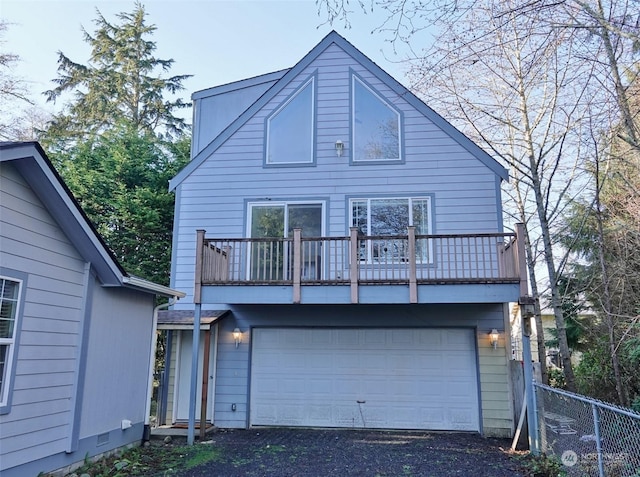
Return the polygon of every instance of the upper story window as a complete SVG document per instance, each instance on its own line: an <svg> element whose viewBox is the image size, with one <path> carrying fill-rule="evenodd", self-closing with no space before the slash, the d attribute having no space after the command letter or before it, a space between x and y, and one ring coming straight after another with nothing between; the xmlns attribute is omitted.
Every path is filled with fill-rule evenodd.
<svg viewBox="0 0 640 477"><path fill-rule="evenodd" d="M401 161L401 114L355 75L352 75L352 132L353 162L390 161Z"/></svg>
<svg viewBox="0 0 640 477"><path fill-rule="evenodd" d="M427 197L415 198L359 198L350 200L350 207L351 227L358 227L358 236L363 237L375 237L377 238L361 242L360 259L369 262L382 262L405 261L407 257L408 245L406 240L396 237L401 236L407 236L407 226L415 226L415 235L427 235L431 233L431 199ZM430 263L432 254L428 240L423 239L416 241L416 258L419 263Z"/></svg>
<svg viewBox="0 0 640 477"><path fill-rule="evenodd" d="M315 115L314 90L315 81L313 76L296 91L278 108L266 120L267 137L266 152L266 165L308 165L313 164L314 158L314 119Z"/></svg>
<svg viewBox="0 0 640 477"><path fill-rule="evenodd" d="M9 385L14 358L15 340L16 335L19 299L20 295L21 281L17 281L4 277L0 277L0 407L6 405L8 401Z"/></svg>

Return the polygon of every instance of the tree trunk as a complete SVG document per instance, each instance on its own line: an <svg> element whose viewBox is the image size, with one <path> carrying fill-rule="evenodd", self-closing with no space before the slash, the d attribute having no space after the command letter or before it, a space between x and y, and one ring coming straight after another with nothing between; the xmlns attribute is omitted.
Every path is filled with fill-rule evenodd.
<svg viewBox="0 0 640 477"><path fill-rule="evenodd" d="M566 386L569 391L576 392L575 381L566 333L566 325L558 291L557 274L555 266L548 213L542 190L542 183L539 172L539 164L535 153L536 149L531 125L529 121L529 112L526 88L524 84L522 74L518 79L518 90L520 98L520 107L524 141L528 157L528 173L530 174L531 184L534 194L537 214L540 225L543 243L544 255L548 276L551 295L551 303L554 313L558 337L559 348L563 365ZM521 72L520 58L516 56L515 60L518 64L518 68Z"/></svg>
<svg viewBox="0 0 640 477"><path fill-rule="evenodd" d="M543 384L548 384L548 372L546 364L546 348L541 313L541 309L535 269L536 264L534 251L531 242L527 225L527 216L525 212L525 207L519 186L521 184L515 184L514 187L516 195L517 206L521 221L524 225L525 233L525 245L529 279L531 286L532 295L534 299L534 312L536 327L536 336L538 351L538 358L541 370L541 378Z"/></svg>
<svg viewBox="0 0 640 477"><path fill-rule="evenodd" d="M557 331L558 341L567 390L574 392L576 391L575 380L571 360L571 356L566 333L566 323L564 318L559 295L553 252L549 227L542 200L542 196L538 188L534 187L536 197L538 216L540 223L544 245L544 253L549 279L549 284L551 295L551 305L553 309Z"/></svg>
<svg viewBox="0 0 640 477"><path fill-rule="evenodd" d="M605 321L608 333L608 343L611 362L614 373L615 385L619 403L624 406L628 406L629 404L622 381L619 360L617 355L615 326L613 315L608 268L605 258L605 241L602 212L600 197L601 187L600 164L599 158L596 158L596 169L595 173L596 187L595 203L597 228L598 238L597 243L600 269L602 277L603 290L602 303L604 309Z"/></svg>

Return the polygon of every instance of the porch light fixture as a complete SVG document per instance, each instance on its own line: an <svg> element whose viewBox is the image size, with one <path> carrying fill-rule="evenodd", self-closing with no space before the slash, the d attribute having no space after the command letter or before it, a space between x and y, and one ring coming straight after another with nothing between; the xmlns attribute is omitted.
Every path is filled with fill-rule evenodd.
<svg viewBox="0 0 640 477"><path fill-rule="evenodd" d="M338 157L341 157L343 153L344 148L344 144L341 140L337 140L335 144L336 153Z"/></svg>
<svg viewBox="0 0 640 477"><path fill-rule="evenodd" d="M239 328L237 326L233 331L232 333L235 344L235 347L238 348L242 338L242 334Z"/></svg>
<svg viewBox="0 0 640 477"><path fill-rule="evenodd" d="M493 349L497 349L498 342L499 338L499 332L494 328L489 334L490 338L490 342L493 348Z"/></svg>

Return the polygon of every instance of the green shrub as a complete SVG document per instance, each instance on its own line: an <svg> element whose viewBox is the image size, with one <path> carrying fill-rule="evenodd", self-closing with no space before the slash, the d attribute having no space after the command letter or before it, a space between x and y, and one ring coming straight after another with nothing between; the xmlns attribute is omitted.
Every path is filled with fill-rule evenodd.
<svg viewBox="0 0 640 477"><path fill-rule="evenodd" d="M561 462L554 456L548 456L543 454L536 456L530 454L524 457L524 465L528 477L566 477L567 475Z"/></svg>
<svg viewBox="0 0 640 477"><path fill-rule="evenodd" d="M566 383L564 374L562 370L558 368L548 368L548 378L549 386L561 389L565 389Z"/></svg>

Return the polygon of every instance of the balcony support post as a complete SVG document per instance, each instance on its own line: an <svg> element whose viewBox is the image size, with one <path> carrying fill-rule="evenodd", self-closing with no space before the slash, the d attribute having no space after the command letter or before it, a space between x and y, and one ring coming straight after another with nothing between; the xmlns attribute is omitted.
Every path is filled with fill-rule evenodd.
<svg viewBox="0 0 640 477"><path fill-rule="evenodd" d="M418 303L416 271L416 247L415 226L408 226L408 245L409 277L409 298L410 303Z"/></svg>
<svg viewBox="0 0 640 477"><path fill-rule="evenodd" d="M301 243L301 229L295 228L293 231L293 268L292 272L293 288L293 303L297 304L301 303L301 250L302 252Z"/></svg>
<svg viewBox="0 0 640 477"><path fill-rule="evenodd" d="M201 293L203 270L204 239L205 230L197 230L196 246L195 255L195 271L194 294L194 303L201 304Z"/></svg>
<svg viewBox="0 0 640 477"><path fill-rule="evenodd" d="M351 302L353 304L358 304L358 259L359 261L358 252L358 227L350 227L349 253L350 259L349 261L350 265L350 280Z"/></svg>
<svg viewBox="0 0 640 477"><path fill-rule="evenodd" d="M193 445L195 437L195 423L197 392L198 362L200 335L201 309L201 291L203 268L204 238L205 230L197 230L195 261L194 303L194 318L192 338L192 358L190 384L188 425L187 440L187 445Z"/></svg>
<svg viewBox="0 0 640 477"><path fill-rule="evenodd" d="M525 227L523 223L518 223L516 226L516 259L515 264L517 268L517 275L520 280L520 296L524 297L529 295L526 254L525 241Z"/></svg>

